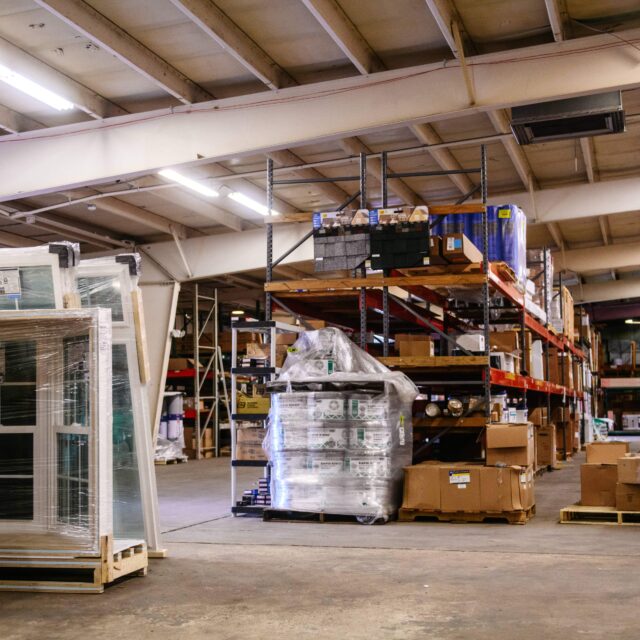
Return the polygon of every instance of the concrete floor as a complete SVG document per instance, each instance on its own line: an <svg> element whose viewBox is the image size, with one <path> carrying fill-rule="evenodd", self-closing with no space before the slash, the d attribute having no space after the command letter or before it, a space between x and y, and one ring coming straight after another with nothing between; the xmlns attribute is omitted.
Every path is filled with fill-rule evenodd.
<svg viewBox="0 0 640 640"><path fill-rule="evenodd" d="M148 576L116 584L101 595L0 594L0 640L78 640L112 638L141 640L244 639L474 639L610 638L636 640L640 635L640 528L632 527L557 525L558 509L579 499L579 458L561 471L545 474L536 485L538 515L524 527L499 524L392 523L370 527L344 524L272 523L228 516L228 459L157 467L164 538L171 557L152 561ZM244 486L249 485L253 470L243 470Z"/></svg>

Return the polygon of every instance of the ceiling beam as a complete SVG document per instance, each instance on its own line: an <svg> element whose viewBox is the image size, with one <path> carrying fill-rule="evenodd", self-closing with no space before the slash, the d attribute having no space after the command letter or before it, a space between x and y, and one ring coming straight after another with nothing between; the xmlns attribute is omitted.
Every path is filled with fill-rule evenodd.
<svg viewBox="0 0 640 640"><path fill-rule="evenodd" d="M553 223L547 223L546 226L553 239L555 244L560 250L564 250L566 246L562 233L557 223L551 222Z"/></svg>
<svg viewBox="0 0 640 640"><path fill-rule="evenodd" d="M455 58L460 58L463 52L459 50L458 44L453 29L453 24L456 23L461 27L461 37L464 33L462 21L453 3L449 0L425 0L428 8L436 22L446 42L453 54Z"/></svg>
<svg viewBox="0 0 640 640"><path fill-rule="evenodd" d="M565 29L566 17L566 11L562 5L564 5L564 0L544 0L545 3L550 25L555 41L558 42L566 39Z"/></svg>
<svg viewBox="0 0 640 640"><path fill-rule="evenodd" d="M36 58L4 39L0 38L0 59L4 65L16 72L44 86L72 102L78 108L93 117L98 119L127 114L124 109L52 67Z"/></svg>
<svg viewBox="0 0 640 640"><path fill-rule="evenodd" d="M210 100L211 95L145 46L120 27L82 0L35 0L36 3L91 40L183 103L188 104Z"/></svg>
<svg viewBox="0 0 640 640"><path fill-rule="evenodd" d="M0 104L0 128L14 134L26 131L40 129L44 127L43 124L11 109Z"/></svg>
<svg viewBox="0 0 640 640"><path fill-rule="evenodd" d="M380 59L345 13L336 0L301 0L328 34L361 74L366 75L384 70L385 66Z"/></svg>
<svg viewBox="0 0 640 640"><path fill-rule="evenodd" d="M389 190L394 192L399 198L402 204L413 205L422 205L424 202L420 195L415 192L403 179L391 178L387 181ZM357 155L360 153L371 153L371 151L358 137L351 137L339 140L340 145L345 152L350 155ZM382 171L382 161L378 158L368 158L366 163L367 171L377 182L380 182Z"/></svg>
<svg viewBox="0 0 640 640"><path fill-rule="evenodd" d="M606 245L610 244L610 233L608 220L606 216L599 216L598 219L599 224L603 240L603 244Z"/></svg>
<svg viewBox="0 0 640 640"><path fill-rule="evenodd" d="M568 249L563 252L554 253L554 267L558 270L566 270L581 273L587 273L600 270L615 269L630 267L640 267L640 241L621 244L609 245L580 249Z"/></svg>
<svg viewBox="0 0 640 640"><path fill-rule="evenodd" d="M595 155L595 150L592 138L580 138L580 145L585 165L588 181L591 183L595 182L598 178L598 173Z"/></svg>
<svg viewBox="0 0 640 640"><path fill-rule="evenodd" d="M441 169L447 171L455 171L460 170L463 168L453 155L451 151L445 148L439 149L428 149L430 154ZM410 129L420 142L427 145L434 145L441 144L442 140L435 130L430 124L421 124L411 125ZM467 174L451 174L448 177L463 194L469 193L473 189L474 185L472 181Z"/></svg>
<svg viewBox="0 0 640 640"><path fill-rule="evenodd" d="M295 80L267 54L218 7L210 0L170 0L174 5L213 39L226 51L270 88L274 90L297 84Z"/></svg>
<svg viewBox="0 0 640 640"><path fill-rule="evenodd" d="M640 297L640 279L626 279L599 283L586 284L570 288L575 304L620 300L636 298Z"/></svg>
<svg viewBox="0 0 640 640"><path fill-rule="evenodd" d="M0 244L9 247L17 248L24 247L32 247L41 245L43 242L30 238L2 230L0 230Z"/></svg>
<svg viewBox="0 0 640 640"><path fill-rule="evenodd" d="M629 63L629 42L640 41L640 29L618 33L624 42L600 35L471 57L480 107L469 107L465 87L460 85L458 63L436 64L397 70L280 90L277 94L240 96L193 107L179 107L147 113L127 115L109 122L88 122L49 129L0 138L0 201L131 176L147 174L166 166L199 164L257 152L265 152L397 126L432 121L511 106L617 89L628 89L640 87L640 65ZM51 158L59 159L52 167ZM237 135L240 130L251 135Z"/></svg>

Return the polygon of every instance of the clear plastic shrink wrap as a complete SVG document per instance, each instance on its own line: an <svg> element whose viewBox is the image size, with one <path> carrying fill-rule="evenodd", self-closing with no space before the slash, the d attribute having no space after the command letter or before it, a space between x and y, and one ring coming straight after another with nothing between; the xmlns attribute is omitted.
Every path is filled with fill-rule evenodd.
<svg viewBox="0 0 640 640"><path fill-rule="evenodd" d="M104 309L72 310L0 311L0 557L5 552L14 557L53 550L57 553L77 551L100 553L100 537L112 534L111 447L112 404L111 321L109 311Z"/></svg>
<svg viewBox="0 0 640 640"><path fill-rule="evenodd" d="M387 519L400 505L404 467L412 463L412 404L419 390L403 373L392 372L354 344L339 329L329 328L302 334L288 356L278 380L274 383L268 433L263 445L271 463L272 504L275 508L354 515L370 520Z"/></svg>

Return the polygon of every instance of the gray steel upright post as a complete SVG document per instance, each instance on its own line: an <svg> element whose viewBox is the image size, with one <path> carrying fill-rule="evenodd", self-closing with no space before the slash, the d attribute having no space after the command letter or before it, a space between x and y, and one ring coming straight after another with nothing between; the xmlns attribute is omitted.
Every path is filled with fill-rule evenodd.
<svg viewBox="0 0 640 640"><path fill-rule="evenodd" d="M388 287L384 286L382 291L383 295L383 356L388 358L389 352L389 333L390 329L389 324L389 294ZM385 150L381 155L381 176L382 198L382 207L385 208L388 206L387 173L388 175L387 164L387 153Z"/></svg>
<svg viewBox="0 0 640 640"><path fill-rule="evenodd" d="M485 415L489 420L491 413L491 406L490 402L491 394L491 390L490 343L490 337L489 333L490 319L489 263L488 213L487 210L487 201L488 197L487 188L487 163L486 148L484 144L481 147L481 187L483 211L482 215L483 257L483 269L485 276L485 281L483 287L483 328L485 343L484 355L487 359L484 380L485 410Z"/></svg>
<svg viewBox="0 0 640 640"><path fill-rule="evenodd" d="M266 282L269 283L272 281L273 266L273 225L268 221L266 225L267 245L266 274ZM274 167L272 158L267 158L267 214L270 218L272 214L273 204L273 182L274 178L273 169ZM271 320L272 310L272 297L270 292L267 291L265 301L265 320Z"/></svg>
<svg viewBox="0 0 640 640"><path fill-rule="evenodd" d="M366 347L367 315L366 298L366 288L361 286L359 294L359 305L360 347L364 350ZM360 209L367 209L366 180L366 153L360 153ZM366 277L366 270L363 266L361 274L362 277Z"/></svg>
<svg viewBox="0 0 640 640"><path fill-rule="evenodd" d="M193 305L193 320L192 324L193 330L194 352L194 392L195 414L196 438L196 460L202 459L202 436L200 418L200 377L200 347L199 343L200 335L199 302L199 285L195 282Z"/></svg>

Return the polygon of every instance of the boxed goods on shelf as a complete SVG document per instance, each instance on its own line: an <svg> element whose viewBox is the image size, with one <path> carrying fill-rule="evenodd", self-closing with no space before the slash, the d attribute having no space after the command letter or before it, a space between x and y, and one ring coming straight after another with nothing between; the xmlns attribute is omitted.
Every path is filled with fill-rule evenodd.
<svg viewBox="0 0 640 640"><path fill-rule="evenodd" d="M586 463L581 466L581 504L584 506L608 506L615 507L616 503L617 464Z"/></svg>
<svg viewBox="0 0 640 640"><path fill-rule="evenodd" d="M547 425L536 427L535 432L536 458L537 467L555 466L557 457L556 448L556 429L554 424L547 424Z"/></svg>
<svg viewBox="0 0 640 640"><path fill-rule="evenodd" d="M430 357L434 356L434 344L430 336L422 334L396 334L395 339L395 347L396 351L400 357Z"/></svg>
<svg viewBox="0 0 640 640"><path fill-rule="evenodd" d="M487 426L486 435L486 464L492 466L497 464L516 465L527 467L534 464L534 429L531 423L523 424L493 424Z"/></svg>
<svg viewBox="0 0 640 640"><path fill-rule="evenodd" d="M237 392L237 412L240 414L264 414L268 413L270 406L270 397L267 395L259 395L254 391L251 396L240 391Z"/></svg>
<svg viewBox="0 0 640 640"><path fill-rule="evenodd" d="M618 482L626 484L631 484L640 485L640 454L627 454L623 457L620 457L617 462L618 468Z"/></svg>
<svg viewBox="0 0 640 640"><path fill-rule="evenodd" d="M404 467L411 462L412 446L411 413L417 390L411 381L401 373L393 373L355 345L338 329L330 328L304 333L296 344L297 352L288 359L278 380L274 383L268 433L264 445L272 467L272 503L275 508L352 515L370 518L387 518L398 508ZM333 362L332 374L316 363Z"/></svg>
<svg viewBox="0 0 640 640"><path fill-rule="evenodd" d="M442 243L442 256L448 262L454 264L460 264L481 263L483 259L482 253L473 243L469 238L462 233L455 233L444 236Z"/></svg>
<svg viewBox="0 0 640 640"><path fill-rule="evenodd" d="M371 268L375 270L383 270L397 268L421 267L430 264L429 254L430 250L429 243L429 225L427 221L417 223L404 223L385 225L372 223L370 234L371 238Z"/></svg>
<svg viewBox="0 0 640 640"><path fill-rule="evenodd" d="M536 426L545 426L548 422L547 407L537 407L529 411L529 421Z"/></svg>
<svg viewBox="0 0 640 640"><path fill-rule="evenodd" d="M267 460L266 456L262 446L265 435L265 429L262 427L245 427L236 429L236 460Z"/></svg>
<svg viewBox="0 0 640 640"><path fill-rule="evenodd" d="M558 333L564 335L568 338L573 341L574 335L574 307L573 298L568 288L562 285L561 289L554 289L551 298L549 322Z"/></svg>

